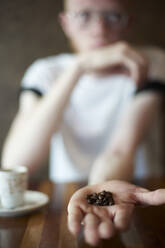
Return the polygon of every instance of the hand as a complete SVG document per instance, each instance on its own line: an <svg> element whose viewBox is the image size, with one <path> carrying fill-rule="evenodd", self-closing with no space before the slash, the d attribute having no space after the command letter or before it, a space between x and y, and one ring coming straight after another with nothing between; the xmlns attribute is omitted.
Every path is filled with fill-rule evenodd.
<svg viewBox="0 0 165 248"><path fill-rule="evenodd" d="M74 234L79 234L81 227L82 222L84 226L84 234L86 242L92 245L96 245L100 239L107 239L111 237L118 231L122 231L127 229L129 225L131 218L133 210L136 204L147 205L158 205L165 204L165 189L160 189L153 191L148 191L148 190L134 185L126 182L117 180L107 182L91 186L87 186L79 190L74 194L70 200L68 207L68 226L70 231ZM88 204L85 195L104 190L112 192L115 203L115 205L111 206L104 207L100 207Z"/></svg>
<svg viewBox="0 0 165 248"><path fill-rule="evenodd" d="M123 181L114 180L100 184L85 187L79 190L74 194L70 200L68 207L68 226L70 231L74 234L79 234L81 227L82 222L84 226L84 234L86 242L92 245L97 245L100 239L107 239L113 236L116 231L122 231L128 228L132 213L135 205L142 196L142 202L144 199L142 195L138 195L139 198L135 198L137 193L141 193L148 192L148 190L136 186ZM116 205L104 207L100 207L92 205L89 205L86 199L86 195L96 192L100 192L104 190L109 191L113 193L113 197Z"/></svg>
<svg viewBox="0 0 165 248"><path fill-rule="evenodd" d="M111 73L122 73L127 74L132 77L132 79L136 82L138 87L141 86L147 77L148 71L148 60L140 53L128 44L125 42L118 42L116 43L111 45L107 47L90 52L88 54L84 54L80 55L80 59L86 71L101 71L109 68Z"/></svg>

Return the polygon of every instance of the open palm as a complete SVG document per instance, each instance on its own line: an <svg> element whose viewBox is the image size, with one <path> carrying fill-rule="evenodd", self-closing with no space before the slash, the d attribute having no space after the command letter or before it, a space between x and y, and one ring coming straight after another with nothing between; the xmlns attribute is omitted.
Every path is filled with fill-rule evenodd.
<svg viewBox="0 0 165 248"><path fill-rule="evenodd" d="M117 180L106 182L101 184L93 185L82 188L72 195L68 207L68 226L70 231L74 234L79 234L82 224L84 227L84 235L86 242L92 245L96 245L100 239L106 239L112 237L116 231L122 231L127 229L129 225L134 207L139 201L137 197L138 194L145 193L149 190L134 185L126 182ZM95 192L100 192L104 190L112 192L115 203L115 205L111 206L96 206L88 204L86 197L87 194L91 194Z"/></svg>

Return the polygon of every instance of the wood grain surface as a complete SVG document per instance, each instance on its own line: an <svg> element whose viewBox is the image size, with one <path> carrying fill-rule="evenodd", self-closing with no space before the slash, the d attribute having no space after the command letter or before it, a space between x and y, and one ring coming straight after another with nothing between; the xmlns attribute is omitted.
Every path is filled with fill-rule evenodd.
<svg viewBox="0 0 165 248"><path fill-rule="evenodd" d="M50 198L50 202L46 207L27 215L19 217L0 217L0 248L89 248L90 246L85 243L83 237L83 232L77 238L72 236L68 230L67 225L67 205L71 196L81 185L76 183L64 184L54 184L49 181L44 181L37 186L31 188L48 194ZM149 207L145 208L137 207L135 211L130 229L126 232L121 234L118 234L113 238L109 240L103 241L96 247L103 248L109 247L114 248L165 248L165 206L160 206L158 207ZM159 187L165 187L165 178L148 180L139 182L135 182L150 189L155 189Z"/></svg>

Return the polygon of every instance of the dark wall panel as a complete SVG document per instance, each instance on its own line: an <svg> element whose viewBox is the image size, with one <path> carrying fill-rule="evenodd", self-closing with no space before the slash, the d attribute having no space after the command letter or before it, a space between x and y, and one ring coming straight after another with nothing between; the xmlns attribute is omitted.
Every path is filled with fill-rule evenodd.
<svg viewBox="0 0 165 248"><path fill-rule="evenodd" d="M2 144L17 108L17 94L20 82L25 69L30 64L37 58L67 51L69 49L65 38L60 28L57 18L59 12L62 8L62 0L1 0L0 3L0 111L1 115L0 130L0 149L2 148ZM142 0L144 1L134 0L135 7L137 18L136 24L132 32L129 37L129 40L138 44L147 44L160 46L165 48L165 31L164 33L165 20L164 16L165 10L165 0Z"/></svg>

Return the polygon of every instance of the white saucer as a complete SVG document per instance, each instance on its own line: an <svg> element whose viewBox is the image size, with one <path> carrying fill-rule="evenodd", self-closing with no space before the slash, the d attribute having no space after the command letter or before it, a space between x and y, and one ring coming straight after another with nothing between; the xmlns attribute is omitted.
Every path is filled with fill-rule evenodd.
<svg viewBox="0 0 165 248"><path fill-rule="evenodd" d="M23 215L31 212L35 210L39 209L44 206L49 202L49 197L45 194L41 192L36 191L32 191L28 190L25 192L24 201L24 205L13 209L9 209L3 208L0 204L0 216L4 216L4 217L8 216L9 217L13 217Z"/></svg>

